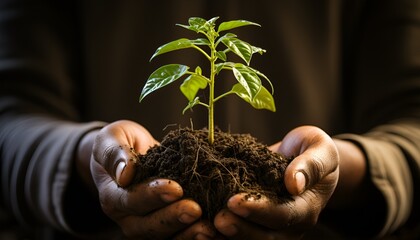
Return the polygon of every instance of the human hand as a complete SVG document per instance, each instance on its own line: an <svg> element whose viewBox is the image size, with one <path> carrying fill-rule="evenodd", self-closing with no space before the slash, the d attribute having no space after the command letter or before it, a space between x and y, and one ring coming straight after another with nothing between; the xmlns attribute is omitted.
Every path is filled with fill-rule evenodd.
<svg viewBox="0 0 420 240"><path fill-rule="evenodd" d="M118 121L103 128L96 137L93 147L91 166L91 171L94 181L99 193L99 197L103 212L119 225L124 235L130 239L165 239L169 238L182 239L193 239L200 235L214 236L214 232L208 223L197 221L202 214L200 206L192 200L182 199L183 191L180 185L174 181L166 179L157 179L131 186L129 190L125 187L129 186L135 174L136 153L144 154L150 147L158 143L145 128L136 123L129 121Z"/></svg>
<svg viewBox="0 0 420 240"><path fill-rule="evenodd" d="M235 195L228 200L227 207L216 215L214 223L217 230L230 239L301 239L305 231L315 225L322 210L325 206L333 193L337 184L339 173L338 164L339 158L336 146L333 141L325 132L318 128L310 126L304 126L295 129L288 133L282 141L270 147L272 151L279 152L288 157L295 157L285 170L285 185L293 199L280 204L274 204L263 195L260 199L246 198L244 193Z"/></svg>

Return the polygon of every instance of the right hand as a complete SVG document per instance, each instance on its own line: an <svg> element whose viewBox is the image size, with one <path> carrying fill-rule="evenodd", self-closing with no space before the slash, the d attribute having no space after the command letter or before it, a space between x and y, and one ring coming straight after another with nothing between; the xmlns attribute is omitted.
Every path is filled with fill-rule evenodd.
<svg viewBox="0 0 420 240"><path fill-rule="evenodd" d="M199 221L202 211L199 205L192 200L182 199L183 191L180 185L174 181L167 179L156 179L131 186L127 189L131 183L135 174L135 153L144 154L152 146L158 143L145 128L134 122L123 120L108 125L99 132L94 142L92 152L91 173L98 191L100 203L105 214L119 225L124 235L130 239L166 239L170 238L181 239L196 239L200 236L214 237L215 233L210 223Z"/></svg>
<svg viewBox="0 0 420 240"><path fill-rule="evenodd" d="M292 195L292 199L288 199L278 204L274 204L264 194L260 199L246 197L246 193L240 193L233 196L228 200L227 207L217 214L215 220L215 226L221 233L231 239L301 239L307 230L311 229L317 222L320 214L329 200L336 187L339 175L339 155L334 141L322 130L313 126L301 126L288 133L282 141L270 147L272 151L280 153L285 156L294 158L287 167L284 173L284 183L288 192Z"/></svg>

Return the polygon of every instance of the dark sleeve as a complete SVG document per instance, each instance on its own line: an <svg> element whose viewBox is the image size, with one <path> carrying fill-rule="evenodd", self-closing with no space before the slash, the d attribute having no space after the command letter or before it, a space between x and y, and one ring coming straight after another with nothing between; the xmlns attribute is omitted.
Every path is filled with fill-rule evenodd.
<svg viewBox="0 0 420 240"><path fill-rule="evenodd" d="M366 227L375 222L382 224L382 229L377 232L380 237L391 233L398 234L419 229L420 213L418 206L420 189L420 1L404 0L402 1L366 1L360 32L353 40L359 47L359 51L354 53L354 66L353 85L346 86L354 88L353 94L347 97L354 103L348 110L352 119L353 127L358 134L346 134L337 137L352 141L359 145L364 151L368 160L369 174L371 181L384 199L386 212L384 216L378 215L367 218L370 222L364 221L362 215L358 216L362 219L356 222L366 223ZM368 206L364 214L377 207L381 202L377 202ZM353 225L351 231L355 232Z"/></svg>
<svg viewBox="0 0 420 240"><path fill-rule="evenodd" d="M46 223L60 229L71 230L66 218L66 205L76 211L83 209L83 205L79 205L75 202L64 204L72 195L65 198L72 176L74 153L78 142L85 133L103 125L99 123L79 124L55 120L45 116L28 115L19 117L0 117L1 128L0 133L1 159L1 194L7 209L11 210L13 214L21 223L29 225ZM78 197L74 201L86 198L80 194L84 192L82 187L78 192L74 192Z"/></svg>
<svg viewBox="0 0 420 240"><path fill-rule="evenodd" d="M88 132L103 126L101 122L80 123L79 109L82 93L78 71L82 64L78 64L78 45L76 40L78 16L74 3L79 1L13 1L5 0L0 2L0 186L1 206L11 212L20 222L32 227L40 225L52 226L61 230L73 231L84 230L82 224L87 224L88 219L92 224L101 223L101 219L92 222L93 217L102 217L98 201L87 193L73 169L75 152L79 140Z"/></svg>
<svg viewBox="0 0 420 240"><path fill-rule="evenodd" d="M377 236L386 236L390 234L396 235L401 234L419 234L414 232L420 228L420 210L415 204L420 201L419 187L420 181L420 123L418 119L416 122L406 120L380 126L363 135L349 134L340 135L335 137L354 142L362 148L368 160L369 174L370 181L374 185L385 200L385 204L386 214L384 215L379 211L374 212L381 205L380 202L367 206L364 211L359 212L359 217L365 216L359 223L365 223L367 228L365 231L373 231L368 222L374 223L377 222L381 229L373 229Z"/></svg>

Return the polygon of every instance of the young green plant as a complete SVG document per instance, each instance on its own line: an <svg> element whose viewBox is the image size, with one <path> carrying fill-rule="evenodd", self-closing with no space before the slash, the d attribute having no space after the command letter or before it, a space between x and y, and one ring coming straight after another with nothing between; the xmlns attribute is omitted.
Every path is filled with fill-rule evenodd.
<svg viewBox="0 0 420 240"><path fill-rule="evenodd" d="M264 74L249 66L252 56L256 53L263 54L265 50L241 40L233 33L220 33L236 28L249 25L260 26L259 24L244 20L237 20L222 22L216 30L216 21L219 17L215 17L208 20L197 17L192 17L188 20L189 25L176 24L176 25L205 36L205 38L190 39L184 38L179 39L160 46L152 56L150 61L157 56L171 51L190 48L196 49L203 54L210 64L209 76L203 75L201 67L197 66L194 71L190 71L190 67L182 64L170 64L160 67L151 74L147 80L140 95L139 102L141 102L148 94L169 84L185 76L184 82L180 85L180 90L188 100L188 105L184 108L183 113L197 105L202 105L208 109L208 140L211 145L214 141L214 105L220 99L230 94L235 94L250 104L257 109L266 109L275 112L276 109L273 97L273 87L270 81ZM238 83L234 84L231 90L215 97L215 88L216 76L223 70L231 71ZM200 89L208 88L209 93L207 103L200 100L197 94ZM240 57L246 64L231 62L227 60L228 53L232 53ZM268 91L262 84L261 78L265 79L271 87L271 91Z"/></svg>

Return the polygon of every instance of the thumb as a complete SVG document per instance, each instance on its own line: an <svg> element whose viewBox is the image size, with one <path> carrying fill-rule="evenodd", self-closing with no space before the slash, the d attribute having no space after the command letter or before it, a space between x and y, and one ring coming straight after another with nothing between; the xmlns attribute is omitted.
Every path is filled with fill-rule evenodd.
<svg viewBox="0 0 420 240"><path fill-rule="evenodd" d="M307 126L303 126L295 129L287 134L281 143L273 146L277 151L282 153L286 156L296 156L287 167L285 173L285 185L288 191L293 195L297 195L302 194L305 190L321 183L319 186L320 190L329 190L336 180L335 174L326 180L323 179L331 174L337 172L338 164L338 153L334 142L326 133L317 127Z"/></svg>
<svg viewBox="0 0 420 240"><path fill-rule="evenodd" d="M143 127L135 122L124 120L120 120L105 126L98 134L95 139L92 152L94 160L100 164L112 178L112 179L116 181L120 187L125 187L129 185L135 176L136 168L136 163L138 159L138 155L146 152L149 148L157 143L147 130Z"/></svg>
<svg viewBox="0 0 420 240"><path fill-rule="evenodd" d="M293 195L299 195L301 194L307 189L310 177L307 172L308 172L298 158L295 158L288 166L286 169L284 179L285 177L285 185L289 193Z"/></svg>
<svg viewBox="0 0 420 240"><path fill-rule="evenodd" d="M128 151L123 149L128 147L123 147L122 151L124 151L125 152L120 155L121 156L120 160L116 163L114 173L115 179L116 181L120 187L125 187L129 185L135 176L136 170L137 154L132 151L131 149L129 153Z"/></svg>
<svg viewBox="0 0 420 240"><path fill-rule="evenodd" d="M306 190L307 186L307 180L308 176L306 172L303 170L299 170L295 171L288 171L292 173L286 174L286 179L287 177L286 183L286 187L289 193L293 195L299 195L303 193Z"/></svg>
<svg viewBox="0 0 420 240"><path fill-rule="evenodd" d="M318 184L322 189L321 185L328 186L337 180L331 176L333 179L325 178L332 173L338 173L338 167L336 161L330 160L334 158L319 155L319 150L313 149L309 149L300 155L290 162L286 169L285 174L285 185L288 191L293 195L299 195L309 188L311 188Z"/></svg>
<svg viewBox="0 0 420 240"><path fill-rule="evenodd" d="M125 187L129 185L134 177L136 168L137 154L131 149L133 148L126 145L123 146L113 143L108 144L98 145L97 148L94 147L93 157L105 170L109 175L111 177L117 182L120 187Z"/></svg>

